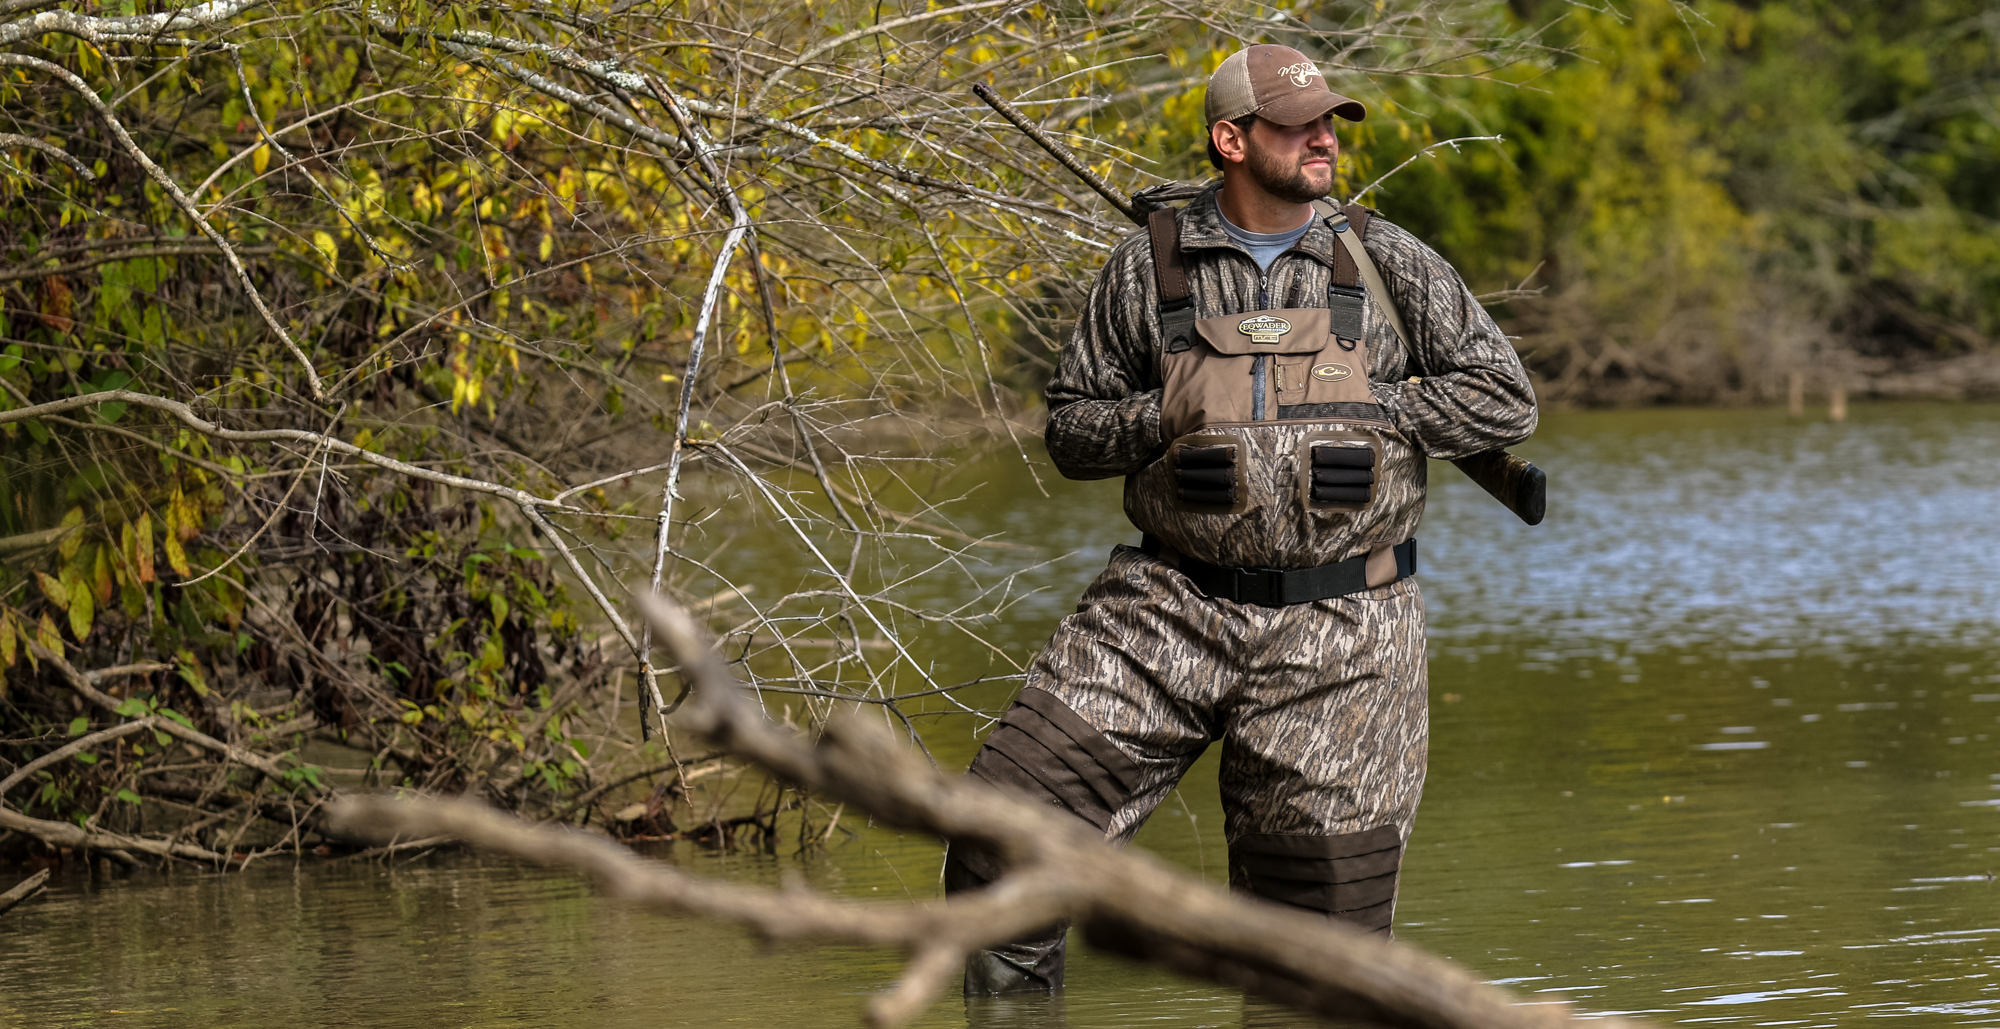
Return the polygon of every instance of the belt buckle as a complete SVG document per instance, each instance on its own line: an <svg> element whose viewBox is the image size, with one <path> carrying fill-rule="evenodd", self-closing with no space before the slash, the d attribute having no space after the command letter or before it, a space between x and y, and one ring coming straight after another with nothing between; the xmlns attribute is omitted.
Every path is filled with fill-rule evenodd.
<svg viewBox="0 0 2000 1029"><path fill-rule="evenodd" d="M1234 584L1237 602L1269 607L1283 606L1285 602L1284 595L1285 569L1266 567L1238 568Z"/></svg>

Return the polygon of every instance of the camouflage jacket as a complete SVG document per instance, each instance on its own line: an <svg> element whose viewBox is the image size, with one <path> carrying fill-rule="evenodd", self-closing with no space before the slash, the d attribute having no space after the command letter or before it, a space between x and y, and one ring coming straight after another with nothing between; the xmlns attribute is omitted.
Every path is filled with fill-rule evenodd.
<svg viewBox="0 0 2000 1029"><path fill-rule="evenodd" d="M1510 343L1447 261L1409 233L1379 216L1370 220L1365 242L1413 339L1407 349L1371 303L1364 328L1373 394L1397 429L1432 458L1451 459L1512 445L1528 437L1538 424L1535 400L1527 374ZM1049 416L1044 438L1056 466L1067 478L1092 479L1133 474L1161 456L1162 344L1151 252L1144 229L1120 242L1101 271L1045 392ZM1179 213L1182 248L1200 319L1265 309L1325 307L1336 237L1318 218L1303 237L1264 272L1223 230L1213 190L1188 203Z"/></svg>

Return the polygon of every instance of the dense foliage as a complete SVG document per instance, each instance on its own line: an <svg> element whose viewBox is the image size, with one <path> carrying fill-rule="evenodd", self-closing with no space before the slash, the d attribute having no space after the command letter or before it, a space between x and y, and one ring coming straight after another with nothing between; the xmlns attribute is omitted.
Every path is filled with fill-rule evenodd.
<svg viewBox="0 0 2000 1029"><path fill-rule="evenodd" d="M1990 362L2000 329L2000 12L1975 0L1790 0L1756 3L1631 0L1601 7L1519 0L1510 6L1518 28L1555 22L1538 36L1552 48L1533 60L1487 67L1485 78L1398 79L1387 87L1399 108L1385 126L1371 122L1361 144L1375 164L1397 160L1422 141L1499 132L1508 142L1415 163L1370 200L1438 244L1482 289L1546 286L1545 298L1506 309L1549 399L1589 402L1758 400L1783 395L1790 372L1805 372L1818 388L1870 389L1874 377L1973 355ZM1918 382L1947 395L1964 386L1949 376L1964 360Z"/></svg>
<svg viewBox="0 0 2000 1029"><path fill-rule="evenodd" d="M746 676L817 723L837 700L866 696L883 712L955 702L907 643L926 632L978 637L1014 593L1002 579L976 609L926 610L912 586L925 576L978 574L905 460L935 446L937 419L968 420L1030 444L1020 413L1101 253L1130 228L968 94L989 81L1129 188L1198 173L1200 83L1237 40L1271 33L1383 76L1501 56L1522 45L1490 7L1420 2L1333 8L1287 22L1257 8L1120 0L1054 5L988 0L885 8L878 3L327 4L229 0L196 6L9 3L0 25L4 325L0 385L0 756L14 772L0 822L43 843L221 858L244 839L290 848L309 841L315 801L354 783L460 791L559 817L587 817L635 775L646 832L729 817L763 819L795 797L676 808L707 763L678 761L656 735L675 680L661 684L631 594L659 590L706 614ZM778 539L739 584L723 559L739 531L754 524ZM988 647L1004 678L1025 656Z"/></svg>

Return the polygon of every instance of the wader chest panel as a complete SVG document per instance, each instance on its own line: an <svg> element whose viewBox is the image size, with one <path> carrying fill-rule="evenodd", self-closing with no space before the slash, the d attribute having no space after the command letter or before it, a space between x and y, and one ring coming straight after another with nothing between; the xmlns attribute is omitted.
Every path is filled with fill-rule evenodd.
<svg viewBox="0 0 2000 1029"><path fill-rule="evenodd" d="M1127 479L1124 507L1135 525L1188 556L1218 565L1291 568L1316 567L1410 538L1421 515L1425 475L1423 457L1390 425L1370 389L1367 331L1372 319L1355 258L1344 246L1335 246L1326 307L1270 309L1199 318L1173 212L1157 211L1148 219L1163 336L1161 430L1169 444L1165 456ZM1331 222L1340 233L1365 233L1366 211L1354 206Z"/></svg>

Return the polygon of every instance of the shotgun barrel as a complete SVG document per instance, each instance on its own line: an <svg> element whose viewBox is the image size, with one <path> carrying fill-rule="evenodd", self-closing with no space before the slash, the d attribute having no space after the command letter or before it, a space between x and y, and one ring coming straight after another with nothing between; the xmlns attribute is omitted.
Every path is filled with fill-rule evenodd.
<svg viewBox="0 0 2000 1029"><path fill-rule="evenodd" d="M1069 149L984 83L972 86L977 96L1051 155L1058 162L1135 224L1144 227L1149 213L1170 199L1182 199L1187 190L1175 184L1153 187L1128 196L1108 183ZM1541 524L1546 510L1546 474L1536 466L1502 449L1457 459L1450 462L1529 526Z"/></svg>

